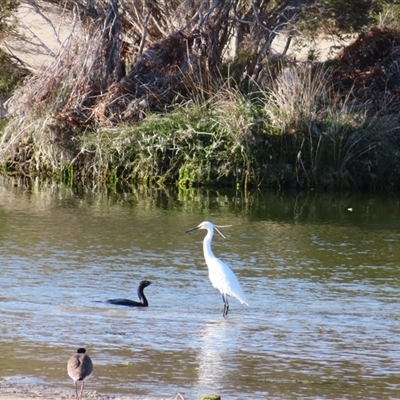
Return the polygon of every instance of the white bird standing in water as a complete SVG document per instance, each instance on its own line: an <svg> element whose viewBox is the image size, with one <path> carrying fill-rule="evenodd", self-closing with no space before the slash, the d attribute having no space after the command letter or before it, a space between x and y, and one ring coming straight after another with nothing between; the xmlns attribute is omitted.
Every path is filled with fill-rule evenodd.
<svg viewBox="0 0 400 400"><path fill-rule="evenodd" d="M213 253L211 247L211 243L214 231L214 228L224 239L225 237L217 228L217 227L210 222L204 221L196 227L187 231L187 233L200 229L207 229L207 234L204 239L203 244L204 257L209 270L209 278L214 288L218 289L221 292L224 304L223 317L226 318L229 310L228 295L236 297L242 304L248 305L245 295L235 275L229 266L224 262L216 257Z"/></svg>

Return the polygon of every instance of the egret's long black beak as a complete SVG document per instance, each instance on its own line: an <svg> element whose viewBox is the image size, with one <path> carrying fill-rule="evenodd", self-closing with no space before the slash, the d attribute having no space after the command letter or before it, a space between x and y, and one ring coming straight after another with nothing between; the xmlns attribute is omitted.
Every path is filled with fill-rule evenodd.
<svg viewBox="0 0 400 400"><path fill-rule="evenodd" d="M185 233L189 233L198 229L200 228L197 226L193 228L186 231Z"/></svg>

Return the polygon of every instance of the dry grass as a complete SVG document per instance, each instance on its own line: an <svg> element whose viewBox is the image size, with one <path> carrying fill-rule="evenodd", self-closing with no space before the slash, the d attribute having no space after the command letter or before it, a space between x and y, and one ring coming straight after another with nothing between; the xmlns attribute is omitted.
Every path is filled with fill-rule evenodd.
<svg viewBox="0 0 400 400"><path fill-rule="evenodd" d="M285 141L286 145L282 150L286 158L294 166L298 183L305 187L331 186L348 187L364 187L368 181L371 186L379 187L379 177L383 175L388 162L388 154L397 155L396 144L393 138L398 131L397 114L380 115L370 116L368 104L362 105L351 100L351 92L344 98L337 97L333 90L332 73L321 66L314 68L306 65L305 68L285 68L276 80L270 92L264 94L265 98L264 113L270 117L273 134L293 138Z"/></svg>
<svg viewBox="0 0 400 400"><path fill-rule="evenodd" d="M310 64L302 68L293 66L283 68L280 74L274 82L271 91L264 94L268 101L265 108L265 111L278 133L282 135L287 134L293 134L307 132L312 132L313 126L326 112L326 108L332 104L332 93L330 85L330 72L322 67L315 68Z"/></svg>
<svg viewBox="0 0 400 400"><path fill-rule="evenodd" d="M74 141L74 132L69 129L63 129L63 124L59 121L58 116L67 105L73 104L79 107L82 103L82 98L86 99L95 88L101 89L103 83L99 68L102 64L101 55L101 30L85 31L78 20L76 19L70 36L60 49L58 55L52 63L27 79L23 86L17 89L7 103L8 109L11 119L0 141L0 159L2 163L8 159L13 159L23 146L31 149L23 151L33 153L35 161L33 167L41 171L41 165L48 169L55 171L70 162L74 154L70 151L74 146L67 146Z"/></svg>

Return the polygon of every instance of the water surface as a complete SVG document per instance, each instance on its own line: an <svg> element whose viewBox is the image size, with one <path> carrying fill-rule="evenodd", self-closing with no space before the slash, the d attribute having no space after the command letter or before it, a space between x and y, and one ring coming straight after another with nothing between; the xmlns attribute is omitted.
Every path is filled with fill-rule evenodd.
<svg viewBox="0 0 400 400"><path fill-rule="evenodd" d="M66 372L66 360L78 347L85 346L95 365L95 375L86 387L106 393L130 394L139 397L174 397L179 392L190 400L217 392L225 399L263 399L334 398L371 399L400 398L399 370L400 362L400 205L396 197L363 196L299 195L268 193L211 192L138 189L129 193L79 192L66 188L35 185L29 188L5 180L0 185L0 352L0 379L28 377L52 387L73 388ZM221 229L228 239L214 236L213 251L234 269L249 300L249 308L231 298L229 318L222 319L222 296L210 285L202 252L203 231L184 233L204 220L233 227ZM154 282L145 290L151 306L143 310L107 305L105 299L123 297L136 300L136 285L143 278Z"/></svg>

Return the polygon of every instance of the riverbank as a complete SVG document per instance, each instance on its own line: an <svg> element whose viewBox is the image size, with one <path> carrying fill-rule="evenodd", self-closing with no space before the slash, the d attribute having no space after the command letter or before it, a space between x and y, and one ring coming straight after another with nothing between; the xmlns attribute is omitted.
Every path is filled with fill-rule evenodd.
<svg viewBox="0 0 400 400"><path fill-rule="evenodd" d="M0 381L0 400L21 400L30 399L53 400L62 400L75 399L75 393L73 388L69 389L58 389L50 388L40 385L27 385L21 386L18 384L6 381ZM137 400L137 397L128 396L108 395L85 389L83 399L100 400ZM152 397L145 400L175 400L172 398L159 397L157 398ZM177 399L184 400L184 397L180 397L179 394L174 398Z"/></svg>
<svg viewBox="0 0 400 400"><path fill-rule="evenodd" d="M39 399L44 400L58 400L75 399L75 394L73 390L61 390L44 388L26 387L22 388L0 382L0 399L5 400ZM120 399L129 400L133 400L133 398L127 397L117 397L102 395L96 392L90 391L85 391L83 398L87 399L108 400L112 399L115 400Z"/></svg>
<svg viewBox="0 0 400 400"><path fill-rule="evenodd" d="M99 34L94 24L71 30L71 36L66 40L58 62L53 63L24 82L8 103L9 120L3 122L3 133L0 139L0 174L44 179L70 185L98 186L173 185L186 189L192 187L221 187L311 190L398 191L400 187L398 110L400 102L398 94L400 73L397 68L400 43L400 32L387 28L376 28L364 33L334 56L326 51L324 61L299 61L298 57L276 54L262 66L257 84L243 80L242 66L222 59L217 74L202 86L199 78L203 72L191 70L196 51L187 59L187 36L171 35L139 57L121 79L97 80L104 75L105 60L93 61L94 54L106 54L105 33ZM171 48L181 48L172 63L168 58Z"/></svg>

